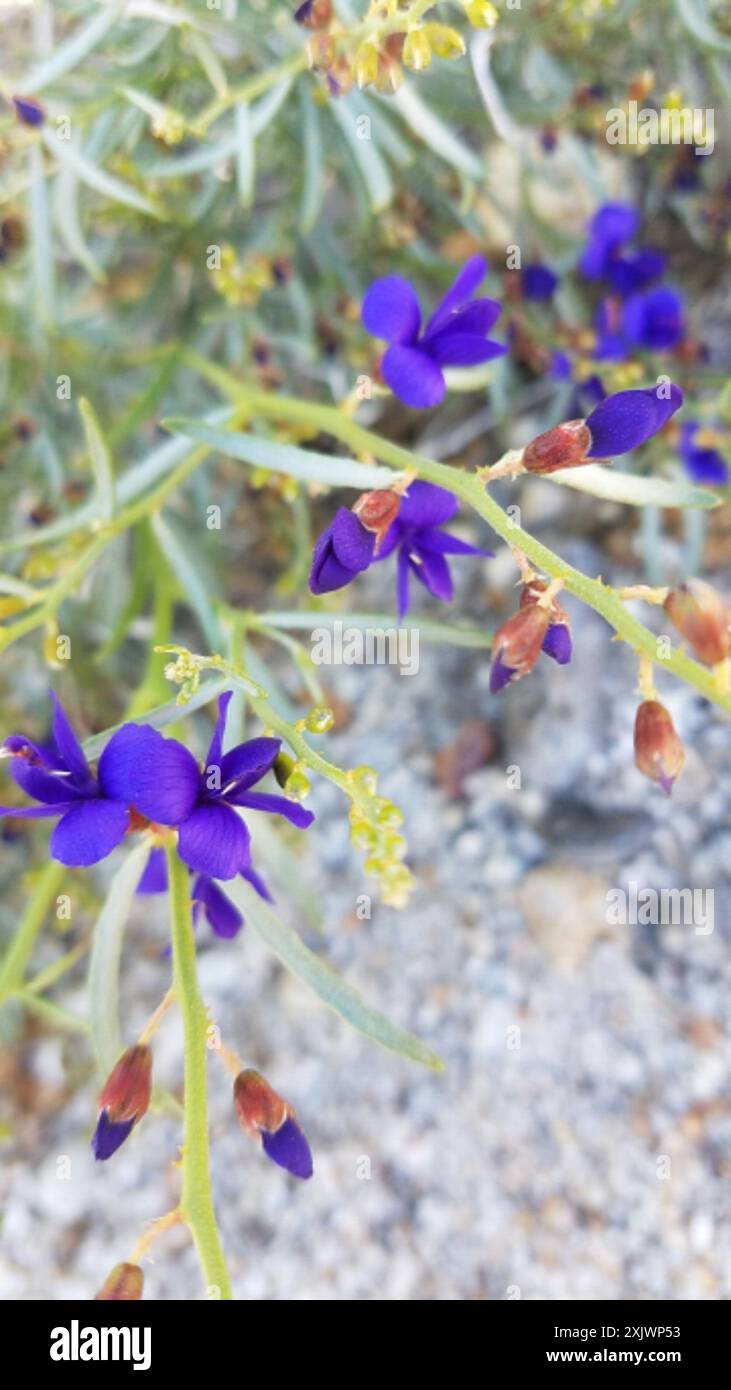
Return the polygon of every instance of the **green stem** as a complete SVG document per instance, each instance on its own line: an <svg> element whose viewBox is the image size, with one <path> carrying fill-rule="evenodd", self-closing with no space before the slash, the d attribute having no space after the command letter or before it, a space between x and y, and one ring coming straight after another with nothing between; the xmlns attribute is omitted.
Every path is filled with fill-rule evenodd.
<svg viewBox="0 0 731 1390"><path fill-rule="evenodd" d="M209 1163L207 1091L206 1069L208 1017L199 989L192 921L188 870L178 857L176 847L170 844L166 851L171 914L174 988L183 1019L184 1039L184 1143L182 1163L183 1179L180 1208L194 1238L204 1277L212 1296L227 1300L233 1298L217 1225L212 1196Z"/></svg>
<svg viewBox="0 0 731 1390"><path fill-rule="evenodd" d="M16 934L8 949L0 968L0 1000L18 989L24 979L26 967L31 956L38 936L51 903L56 897L67 869L57 861L50 861L40 875L27 905Z"/></svg>
<svg viewBox="0 0 731 1390"><path fill-rule="evenodd" d="M645 656L696 689L710 701L731 715L731 694L720 689L712 672L677 648L667 657L659 658L657 636L634 617L612 588L599 577L592 579L580 572L514 522L488 492L484 479L414 453L365 429L336 407L260 391L241 382L227 372L200 359L189 358L190 364L233 398L240 407L246 402L253 412L271 421L309 424L346 444L357 454L369 455L400 471L412 470L419 476L448 490L468 503L511 548L522 551L535 566L552 577L562 579L566 590L595 610L637 653Z"/></svg>

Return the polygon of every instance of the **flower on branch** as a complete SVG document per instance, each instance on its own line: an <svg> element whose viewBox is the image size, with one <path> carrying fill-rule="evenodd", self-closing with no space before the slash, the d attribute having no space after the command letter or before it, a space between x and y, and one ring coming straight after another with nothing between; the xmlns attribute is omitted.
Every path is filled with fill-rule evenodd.
<svg viewBox="0 0 731 1390"><path fill-rule="evenodd" d="M391 275L375 281L367 292L362 305L362 321L367 331L390 344L380 363L383 378L396 396L410 407L421 409L437 406L443 400L446 390L443 367L469 367L505 354L506 346L489 340L486 336L501 313L501 306L490 298L471 298L487 272L487 263L482 256L475 255L465 265L422 331L419 301L410 283L400 276Z"/></svg>

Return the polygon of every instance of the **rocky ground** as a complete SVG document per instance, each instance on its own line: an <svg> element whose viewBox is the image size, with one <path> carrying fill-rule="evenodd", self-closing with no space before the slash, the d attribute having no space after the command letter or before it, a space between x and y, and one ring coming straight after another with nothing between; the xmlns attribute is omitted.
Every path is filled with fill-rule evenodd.
<svg viewBox="0 0 731 1390"><path fill-rule="evenodd" d="M393 668L339 668L326 675L350 720L327 744L341 765L369 762L381 771L381 789L403 808L417 887L410 909L400 913L374 905L371 920L358 921L354 907L365 886L336 791L320 784L312 800L318 816L303 869L321 900L324 936L306 935L373 1003L427 1040L446 1061L444 1076L430 1075L360 1039L267 956L251 931L229 945L201 936L200 966L204 992L228 1040L295 1103L315 1151L315 1179L299 1186L262 1157L233 1122L228 1077L211 1063L212 1136L217 1204L237 1297L251 1300L730 1299L728 1180L731 1173L729 1093L729 742L726 723L689 692L665 681L663 692L688 746L688 764L670 803L633 769L634 672L629 656L595 616L571 602L576 659L568 671L543 659L539 673L494 701L484 654L423 644L419 675L404 678ZM173 1204L179 1124L171 1116L151 1116L111 1164L94 1169L88 1147L95 1084L79 1045L44 1034L22 1047L5 1178L6 1202L0 1295L12 1299L90 1297L115 1259L125 1258L144 1224ZM635 926L608 922L606 893L634 881L641 887L715 888L715 924ZM146 902L129 933L125 965L125 1013L130 1040L164 989L164 907ZM183 1232L172 1232L146 1262L146 1297L203 1298L196 1262ZM488 587L508 587L510 569L500 560L458 564L457 614L465 621L482 621ZM158 1072L174 1086L179 1078L177 1022L167 1018L157 1044ZM385 603L390 582L383 565L360 584L361 607ZM595 574L608 564L589 541L564 543L569 557ZM83 1011L82 979L64 1001ZM87 1078L74 1094L68 1084L74 1067ZM70 1178L58 1178L60 1156L70 1159Z"/></svg>

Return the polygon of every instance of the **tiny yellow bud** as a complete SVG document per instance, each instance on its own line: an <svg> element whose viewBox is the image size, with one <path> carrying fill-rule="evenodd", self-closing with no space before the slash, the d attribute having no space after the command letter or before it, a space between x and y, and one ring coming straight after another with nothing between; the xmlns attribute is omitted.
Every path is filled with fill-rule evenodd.
<svg viewBox="0 0 731 1390"><path fill-rule="evenodd" d="M403 64L414 71L421 71L427 68L431 61L431 46L425 30L421 27L409 31L406 36L403 49Z"/></svg>
<svg viewBox="0 0 731 1390"><path fill-rule="evenodd" d="M377 48L372 44L365 42L358 47L355 56L355 70L358 87L363 88L376 82L379 68Z"/></svg>
<svg viewBox="0 0 731 1390"><path fill-rule="evenodd" d="M436 23L430 23L423 26L423 31L434 54L440 58L449 59L460 57L465 53L465 44L460 34L454 29L448 26Z"/></svg>
<svg viewBox="0 0 731 1390"><path fill-rule="evenodd" d="M465 7L466 14L473 27L492 29L498 23L499 14L494 4L489 0L469 0Z"/></svg>

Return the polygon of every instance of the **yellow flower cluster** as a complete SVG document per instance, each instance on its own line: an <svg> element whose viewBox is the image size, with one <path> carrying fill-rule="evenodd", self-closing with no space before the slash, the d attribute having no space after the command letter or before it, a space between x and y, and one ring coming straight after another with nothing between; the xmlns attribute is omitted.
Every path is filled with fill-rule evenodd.
<svg viewBox="0 0 731 1390"><path fill-rule="evenodd" d="M393 802L377 795L377 772L370 767L362 766L347 772L347 778L361 794L349 812L351 841L356 848L365 852L364 870L377 879L381 896L386 905L400 908L406 905L413 887L413 879L410 871L403 862L407 849L406 839L398 832L404 820L402 813Z"/></svg>

